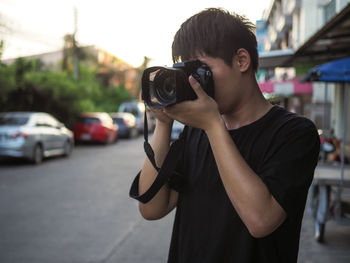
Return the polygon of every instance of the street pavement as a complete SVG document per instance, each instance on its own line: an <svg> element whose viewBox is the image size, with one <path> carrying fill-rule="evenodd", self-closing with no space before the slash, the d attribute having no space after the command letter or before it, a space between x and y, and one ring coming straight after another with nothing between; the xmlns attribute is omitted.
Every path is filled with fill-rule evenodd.
<svg viewBox="0 0 350 263"><path fill-rule="evenodd" d="M333 220L331 220L326 223L325 238L325 242L321 244L315 241L313 237L314 233L314 229L313 220L308 214L305 214L303 222L301 236L299 252L299 258L298 263L350 263L350 227L338 224Z"/></svg>
<svg viewBox="0 0 350 263"><path fill-rule="evenodd" d="M299 257L299 263L326 263L330 262L339 263L350 263L350 224L343 225L338 222L332 217L325 223L325 235L323 243L319 243L314 240L314 221L306 209L303 221L301 235ZM341 176L340 173L340 167L330 167L319 165L316 170L315 178L331 178L339 180ZM350 188L343 188L343 191L340 199L348 203L350 202ZM330 197L331 202L335 200L336 193L338 189L337 187L333 187ZM349 166L345 172L346 179L349 179Z"/></svg>
<svg viewBox="0 0 350 263"><path fill-rule="evenodd" d="M72 155L68 158L51 158L36 166L21 161L0 162L0 263L94 263L117 262L129 263L146 262L165 262L171 233L171 218L157 222L148 222L142 219L138 212L137 202L129 197L128 193L131 183L141 166L144 158L143 147L143 137L130 140L120 140L117 144L106 145L81 145L75 148Z"/></svg>
<svg viewBox="0 0 350 263"><path fill-rule="evenodd" d="M137 202L127 197L131 182L142 164L144 158L142 137L130 140L120 140L118 143L106 146L100 145L83 145L76 147L70 158L52 158L37 166L18 161L0 162L0 263L142 263L159 263L166 262L171 235L174 212L163 219L156 221L147 221L142 219L138 212ZM303 223L300 246L299 263L341 263L350 262L350 226L342 226L331 220L326 225L325 244L319 244L313 238L313 220L306 211ZM350 194L346 191L345 195L350 201Z"/></svg>

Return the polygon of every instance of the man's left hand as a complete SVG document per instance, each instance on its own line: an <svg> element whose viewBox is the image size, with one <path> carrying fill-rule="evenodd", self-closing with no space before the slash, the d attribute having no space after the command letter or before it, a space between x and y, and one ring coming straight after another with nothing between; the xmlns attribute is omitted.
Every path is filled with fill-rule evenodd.
<svg viewBox="0 0 350 263"><path fill-rule="evenodd" d="M197 81L190 75L189 80L190 84L196 94L198 98L194 100L186 101L164 108L164 112L170 117L177 120L183 124L202 129L206 131L207 129L212 128L214 123L222 121L218 108L218 106L214 99L208 96Z"/></svg>

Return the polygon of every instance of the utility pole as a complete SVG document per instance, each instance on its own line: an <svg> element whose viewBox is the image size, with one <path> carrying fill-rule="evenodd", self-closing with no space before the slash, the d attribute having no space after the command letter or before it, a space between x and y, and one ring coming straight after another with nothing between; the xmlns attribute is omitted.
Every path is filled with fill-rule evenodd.
<svg viewBox="0 0 350 263"><path fill-rule="evenodd" d="M76 34L78 30L78 21L77 23L78 17L77 9L78 8L74 7L74 29L72 42L73 46L73 55L73 70L74 78L77 79L79 78L79 70L78 53L78 49L76 41Z"/></svg>

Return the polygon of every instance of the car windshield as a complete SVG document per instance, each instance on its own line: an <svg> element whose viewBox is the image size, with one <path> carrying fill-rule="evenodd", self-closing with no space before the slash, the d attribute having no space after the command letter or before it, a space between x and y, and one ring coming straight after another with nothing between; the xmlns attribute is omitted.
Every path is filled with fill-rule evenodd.
<svg viewBox="0 0 350 263"><path fill-rule="evenodd" d="M78 123L82 123L87 125L101 122L102 121L98 118L94 117L79 117L77 120Z"/></svg>
<svg viewBox="0 0 350 263"><path fill-rule="evenodd" d="M119 125L120 124L124 124L123 118L116 117L118 118L113 118L114 123L117 123Z"/></svg>
<svg viewBox="0 0 350 263"><path fill-rule="evenodd" d="M28 122L29 118L30 117L16 116L0 116L0 125L11 125L15 126L20 125L24 125Z"/></svg>

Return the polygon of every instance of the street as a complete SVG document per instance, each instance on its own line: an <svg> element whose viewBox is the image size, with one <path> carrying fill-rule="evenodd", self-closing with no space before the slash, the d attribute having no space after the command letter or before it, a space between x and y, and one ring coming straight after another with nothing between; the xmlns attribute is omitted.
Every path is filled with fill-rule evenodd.
<svg viewBox="0 0 350 263"><path fill-rule="evenodd" d="M0 163L0 263L10 263L24 262L29 263L58 262L76 263L91 262L142 262L165 262L171 231L171 218L157 222L149 222L142 220L138 212L136 202L128 196L129 187L143 161L143 139L141 135L138 139L128 140L120 140L115 144L107 145L80 145L75 148L70 158L54 158L46 160L39 166L34 166L25 162Z"/></svg>
<svg viewBox="0 0 350 263"><path fill-rule="evenodd" d="M46 160L39 166L17 161L0 163L0 263L110 263L114 262L133 263L157 263L166 262L172 227L173 213L159 221L150 222L142 219L138 212L136 201L129 198L128 193L131 183L142 164L144 156L143 147L143 136L130 140L120 140L115 144L107 145L78 145L69 158L53 158ZM327 224L325 245L320 245L313 240L313 228L312 219L306 213L303 224L300 250L299 263L328 262L350 262L350 230L348 226L339 226L332 222Z"/></svg>

